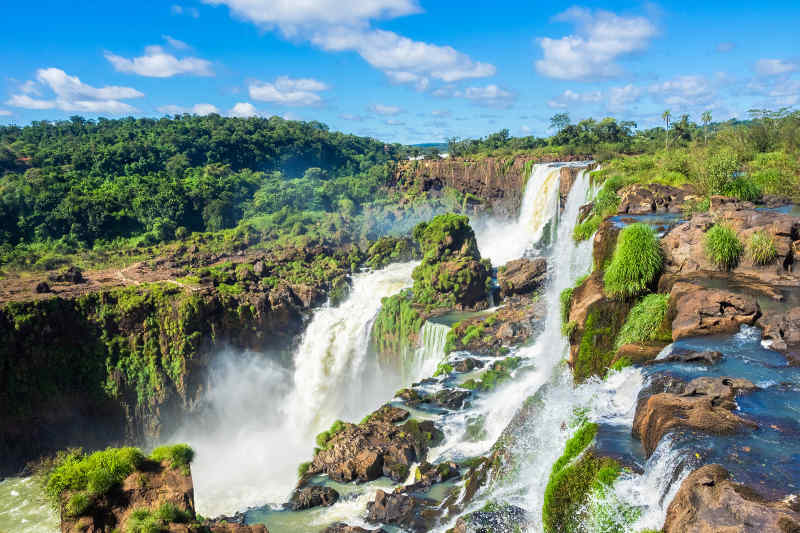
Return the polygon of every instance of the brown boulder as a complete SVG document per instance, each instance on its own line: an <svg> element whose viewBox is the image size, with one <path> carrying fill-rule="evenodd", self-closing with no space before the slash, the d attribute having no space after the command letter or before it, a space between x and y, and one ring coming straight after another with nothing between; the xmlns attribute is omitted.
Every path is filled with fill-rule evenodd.
<svg viewBox="0 0 800 533"><path fill-rule="evenodd" d="M737 407L733 399L741 391L750 391L756 388L749 380L725 377L718 378L702 377L689 382L682 393L665 393L655 394L640 400L637 406L632 432L634 436L640 439L648 457L653 453L662 437L672 430L683 428L719 434L732 433L743 427L757 428L757 425L730 412Z"/></svg>
<svg viewBox="0 0 800 533"><path fill-rule="evenodd" d="M670 304L674 318L672 324L672 336L674 340L686 337L735 332L743 325L753 325L760 315L760 308L755 298L720 289L708 289L689 283L679 282L674 285L670 294Z"/></svg>
<svg viewBox="0 0 800 533"><path fill-rule="evenodd" d="M292 511L298 511L321 506L330 506L336 503L339 498L339 493L331 487L320 486L316 485L311 485L295 490L288 504Z"/></svg>
<svg viewBox="0 0 800 533"><path fill-rule="evenodd" d="M763 327L763 339L771 341L770 348L784 353L797 354L800 350L800 307L795 307L783 314L770 314L762 318L759 324Z"/></svg>
<svg viewBox="0 0 800 533"><path fill-rule="evenodd" d="M768 532L793 533L800 531L800 508L795 501L794 506L787 501L775 502L767 501L749 487L731 481L729 473L720 465L712 464L699 468L685 479L675 497L668 507L666 521L663 529L664 533L764 533Z"/></svg>
<svg viewBox="0 0 800 533"><path fill-rule="evenodd" d="M543 284L547 273L547 263L544 258L528 259L521 258L508 262L505 266L498 270L497 278L502 297L518 294L524 294L532 292Z"/></svg>
<svg viewBox="0 0 800 533"><path fill-rule="evenodd" d="M676 213L680 212L687 198L694 195L690 191L666 185L656 184L634 184L625 187L618 192L621 199L618 212L622 214Z"/></svg>
<svg viewBox="0 0 800 533"><path fill-rule="evenodd" d="M410 531L421 532L430 530L436 513L436 501L416 497L400 493L387 493L378 489L374 501L367 503L367 521L396 525Z"/></svg>

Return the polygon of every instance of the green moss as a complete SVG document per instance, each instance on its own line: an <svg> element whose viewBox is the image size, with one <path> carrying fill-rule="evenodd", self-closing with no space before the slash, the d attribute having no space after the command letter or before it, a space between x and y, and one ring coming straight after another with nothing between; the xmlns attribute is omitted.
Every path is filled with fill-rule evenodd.
<svg viewBox="0 0 800 533"><path fill-rule="evenodd" d="M617 349L625 344L640 343L651 341L671 341L671 329L664 323L669 303L669 296L662 294L651 294L646 296L629 311L627 319L619 333L615 344Z"/></svg>
<svg viewBox="0 0 800 533"><path fill-rule="evenodd" d="M436 377L449 374L453 372L453 366L448 363L441 363L437 366L436 370L432 377Z"/></svg>
<svg viewBox="0 0 800 533"><path fill-rule="evenodd" d="M755 265L767 265L773 263L777 258L777 251L772 237L764 231L756 231L749 238L747 246L748 253Z"/></svg>
<svg viewBox="0 0 800 533"><path fill-rule="evenodd" d="M79 493L72 494L66 503L64 509L65 514L70 517L77 517L83 515L88 510L92 503L91 498L86 493L78 492Z"/></svg>
<svg viewBox="0 0 800 533"><path fill-rule="evenodd" d="M581 223L577 224L574 228L572 237L574 241L578 242L586 240L592 237L599 228L603 220L603 217L599 215L591 215Z"/></svg>
<svg viewBox="0 0 800 533"><path fill-rule="evenodd" d="M319 448L323 450L327 449L327 445L333 437L341 431L346 428L346 423L340 420L335 420L329 429L320 433L316 437L316 443Z"/></svg>
<svg viewBox="0 0 800 533"><path fill-rule="evenodd" d="M705 237L705 252L711 262L721 269L729 270L735 268L738 264L744 249L742 244L738 239L735 232L727 226L721 224L717 224L708 230Z"/></svg>
<svg viewBox="0 0 800 533"><path fill-rule="evenodd" d="M381 309L374 323L372 331L372 340L381 354L400 354L405 348L413 345L413 341L424 323L424 319L412 301L411 291L406 290L396 295L383 299Z"/></svg>
<svg viewBox="0 0 800 533"><path fill-rule="evenodd" d="M609 295L627 298L641 294L649 290L662 270L663 260L663 254L656 233L648 224L636 223L626 227L620 232L611 262L605 271L604 278L605 290Z"/></svg>
<svg viewBox="0 0 800 533"><path fill-rule="evenodd" d="M554 464L546 487L542 512L544 530L548 533L568 533L580 531L584 509L589 496L592 492L610 484L619 475L620 467L613 459L595 456L593 453L585 451L596 435L598 425L584 421L567 443L563 454Z"/></svg>
<svg viewBox="0 0 800 533"><path fill-rule="evenodd" d="M563 332L564 327L569 321L569 315L571 310L572 298L574 292L574 288L570 287L563 290L560 294L560 314L561 318L562 330Z"/></svg>
<svg viewBox="0 0 800 533"><path fill-rule="evenodd" d="M580 382L593 375L604 376L616 353L615 344L616 337L624 322L629 308L624 302L611 302L600 307L591 309L588 313L578 341L578 352L573 365L573 374L576 381Z"/></svg>
<svg viewBox="0 0 800 533"><path fill-rule="evenodd" d="M184 475L189 475L189 466L194 457L194 450L186 444L177 444L173 445L167 445L158 447L153 450L150 456L152 460L159 462L168 461L172 469L181 469Z"/></svg>
<svg viewBox="0 0 800 533"><path fill-rule="evenodd" d="M298 477L301 478L305 475L311 466L312 462L302 462L298 467L297 474L298 472Z"/></svg>

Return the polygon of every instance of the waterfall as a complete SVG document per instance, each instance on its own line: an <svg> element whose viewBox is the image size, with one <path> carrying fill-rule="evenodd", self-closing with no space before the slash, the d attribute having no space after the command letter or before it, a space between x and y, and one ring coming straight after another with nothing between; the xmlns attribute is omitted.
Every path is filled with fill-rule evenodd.
<svg viewBox="0 0 800 533"><path fill-rule="evenodd" d="M435 371L438 364L444 356L444 351L447 334L451 328L446 325L430 321L426 321L421 328L419 333L420 345L416 348L412 357L404 365L404 383L412 383L422 378L431 376Z"/></svg>
<svg viewBox="0 0 800 533"><path fill-rule="evenodd" d="M502 265L511 260L524 256L529 249L542 238L549 221L551 231L555 231L559 214L560 166L551 164L536 164L532 169L526 183L519 215L516 221L512 224L494 219L477 219L472 221L476 231L476 236L482 256L490 258L494 266Z"/></svg>
<svg viewBox="0 0 800 533"><path fill-rule="evenodd" d="M192 467L198 513L208 516L230 514L248 507L285 502L296 482L298 465L312 457L315 435L337 419L358 420L387 400L387 391L394 391L403 384L401 376L379 371L374 357L369 355L369 333L383 299L410 285L414 263L392 264L382 270L354 275L351 294L339 307L326 306L316 311L293 357L293 368L287 368L266 354L221 352L211 369L206 404L198 415L169 440L191 443L197 453ZM436 327L430 341L432 351L441 334ZM426 369L428 355L423 356L421 367Z"/></svg>

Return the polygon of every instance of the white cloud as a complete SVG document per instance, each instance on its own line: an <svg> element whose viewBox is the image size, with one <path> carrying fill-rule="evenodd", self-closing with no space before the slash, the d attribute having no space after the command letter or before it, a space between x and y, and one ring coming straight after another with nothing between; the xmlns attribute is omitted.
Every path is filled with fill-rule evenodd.
<svg viewBox="0 0 800 533"><path fill-rule="evenodd" d="M196 104L190 108L176 105L167 105L156 108L161 113L174 115L188 113L203 116L208 115L213 113L220 114L220 110L214 105L207 103L199 103L201 104Z"/></svg>
<svg viewBox="0 0 800 533"><path fill-rule="evenodd" d="M603 97L601 91L596 91L584 93L580 93L567 89L559 96L547 102L548 107L559 109L566 108L573 104L582 103L595 103L601 101Z"/></svg>
<svg viewBox="0 0 800 533"><path fill-rule="evenodd" d="M621 69L616 62L620 57L645 50L657 31L655 25L648 19L640 16L624 17L611 12L600 10L593 11L578 7L573 7L555 17L556 21L571 22L576 26L576 33L557 39L545 37L538 40L544 55L543 59L536 61L535 65L538 72L552 78L574 80L615 77L621 74Z"/></svg>
<svg viewBox="0 0 800 533"><path fill-rule="evenodd" d="M247 118L259 115L259 111L251 103L247 102L237 102L229 112L230 116L242 118Z"/></svg>
<svg viewBox="0 0 800 533"><path fill-rule="evenodd" d="M396 126L404 126L405 122L394 119L389 119L385 120L385 125Z"/></svg>
<svg viewBox="0 0 800 533"><path fill-rule="evenodd" d="M393 116L401 113L403 110L402 108L395 106L379 104L372 104L368 109L372 112L379 115L389 116Z"/></svg>
<svg viewBox="0 0 800 533"><path fill-rule="evenodd" d="M0 116L9 116L12 114L11 111L3 109L0 108Z"/></svg>
<svg viewBox="0 0 800 533"><path fill-rule="evenodd" d="M339 115L340 119L357 122L361 122L365 119L361 115L345 113L343 113Z"/></svg>
<svg viewBox="0 0 800 533"><path fill-rule="evenodd" d="M296 79L285 76L280 76L273 83L256 81L249 85L249 94L252 99L290 106L309 106L316 105L322 102L322 98L318 93L328 89L327 85L317 80L308 78Z"/></svg>
<svg viewBox="0 0 800 533"><path fill-rule="evenodd" d="M81 82L78 77L68 75L62 70L57 68L37 69L36 82L28 82L21 87L21 93L12 95L7 102L8 105L30 109L58 109L66 111L76 111L92 113L108 113L117 114L134 112L135 108L121 100L143 97L144 94L130 87L112 86L96 88ZM54 95L52 99L34 98L30 94L39 96L43 87L49 89Z"/></svg>
<svg viewBox="0 0 800 533"><path fill-rule="evenodd" d="M800 69L800 65L796 63L780 59L761 59L755 64L755 69L758 74L766 76L772 76L791 73Z"/></svg>
<svg viewBox="0 0 800 533"><path fill-rule="evenodd" d="M372 66L383 71L392 83L413 85L419 90L426 90L432 78L449 83L465 79L493 76L496 70L493 65L474 61L467 55L449 47L413 40L390 31L372 28L371 21L384 18L392 18L422 12L417 0L350 0L344 8L340 0L205 0L207 4L228 6L234 15L269 29L278 28L285 36L308 40L325 51L340 52L356 52Z"/></svg>
<svg viewBox="0 0 800 533"><path fill-rule="evenodd" d="M686 108L698 105L707 105L712 103L716 97L716 92L713 86L705 77L696 75L683 75L664 82L651 85L649 91L654 98L667 105L682 108Z"/></svg>
<svg viewBox="0 0 800 533"><path fill-rule="evenodd" d="M721 53L726 53L732 51L736 48L736 44L732 42L722 42L717 45L716 50Z"/></svg>
<svg viewBox="0 0 800 533"><path fill-rule="evenodd" d="M162 35L162 38L172 47L178 50L187 50L191 48L188 44L183 41L174 38L168 35Z"/></svg>
<svg viewBox="0 0 800 533"><path fill-rule="evenodd" d="M164 78L182 74L187 74L199 76L214 76L210 61L194 57L178 58L168 53L160 46L147 46L143 56L128 59L109 52L105 52L105 57L117 71L149 77Z"/></svg>
<svg viewBox="0 0 800 533"><path fill-rule="evenodd" d="M511 106L516 98L514 94L494 84L491 84L484 87L469 87L461 91L455 91L454 96L464 98L470 100L479 105L491 107L507 108Z"/></svg>
<svg viewBox="0 0 800 533"><path fill-rule="evenodd" d="M176 15L180 15L185 14L195 19L199 18L199 13L197 9L192 7L190 8L185 8L180 5L175 4L171 6L171 10L172 14Z"/></svg>
<svg viewBox="0 0 800 533"><path fill-rule="evenodd" d="M607 108L613 112L619 112L626 111L629 105L638 102L642 94L642 90L631 84L621 87L614 87L609 90L607 104Z"/></svg>

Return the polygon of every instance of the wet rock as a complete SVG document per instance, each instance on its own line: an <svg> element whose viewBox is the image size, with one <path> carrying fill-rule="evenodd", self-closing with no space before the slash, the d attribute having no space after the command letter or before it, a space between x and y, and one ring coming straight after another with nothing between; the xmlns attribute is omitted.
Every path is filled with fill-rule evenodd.
<svg viewBox="0 0 800 533"><path fill-rule="evenodd" d="M435 515L435 501L399 493L387 493L378 489L374 501L367 503L367 521L395 525L416 532L430 531Z"/></svg>
<svg viewBox="0 0 800 533"><path fill-rule="evenodd" d="M731 481L729 473L720 465L713 464L701 467L686 478L675 497L668 507L666 520L663 529L664 533L763 533L768 532L795 533L800 531L800 510L786 501L774 502L766 500L749 487Z"/></svg>
<svg viewBox="0 0 800 533"><path fill-rule="evenodd" d="M339 493L331 487L320 486L316 485L310 485L296 490L293 494L289 502L289 506L293 512L312 508L322 506L326 507L335 504L339 498Z"/></svg>
<svg viewBox="0 0 800 533"><path fill-rule="evenodd" d="M613 360L625 358L636 364L647 364L654 363L654 360L659 354L666 344L654 344L634 343L620 346Z"/></svg>
<svg viewBox="0 0 800 533"><path fill-rule="evenodd" d="M755 423L737 416L732 412L736 407L734 399L738 393L756 390L755 384L745 379L725 377L712 378L702 377L693 380L686 385L682 394L662 393L653 395L641 400L637 406L633 427L633 435L640 439L648 456L652 454L662 437L672 430L683 428L701 431L714 434L731 434L745 427L753 429L758 428Z"/></svg>
<svg viewBox="0 0 800 533"><path fill-rule="evenodd" d="M453 533L513 533L526 530L531 525L525 509L510 505L490 505L485 509L467 514L457 520Z"/></svg>
<svg viewBox="0 0 800 533"><path fill-rule="evenodd" d="M408 405L413 407L427 401L428 397L425 393L415 388L406 388L402 389L396 393L396 397L400 398L404 403Z"/></svg>
<svg viewBox="0 0 800 533"><path fill-rule="evenodd" d="M459 468L457 464L453 462L445 462L434 465L427 462L419 464L415 473L415 480L414 484L405 488L407 492L424 490L435 484L440 483L459 477Z"/></svg>
<svg viewBox="0 0 800 533"><path fill-rule="evenodd" d="M53 282L72 283L83 283L87 280L83 276L82 270L79 268L71 265L69 268L62 272L55 274L49 276L49 280Z"/></svg>
<svg viewBox="0 0 800 533"><path fill-rule="evenodd" d="M578 224L582 223L588 218L592 211L594 207L594 202L590 202L590 203L580 206L578 214Z"/></svg>
<svg viewBox="0 0 800 533"><path fill-rule="evenodd" d="M36 293L41 294L49 293L52 292L50 287L47 282L41 281L43 282L38 283L35 288Z"/></svg>
<svg viewBox="0 0 800 533"><path fill-rule="evenodd" d="M599 269L603 269L606 264L611 260L616 244L617 239L621 229L615 225L611 219L605 219L600 225L593 239L593 257L594 263Z"/></svg>
<svg viewBox="0 0 800 533"><path fill-rule="evenodd" d="M501 297L505 297L516 294L524 294L529 293L537 289L544 283L547 273L547 263L544 258L528 259L521 258L511 261L499 269L497 275L498 283L500 287Z"/></svg>
<svg viewBox="0 0 800 533"><path fill-rule="evenodd" d="M670 305L674 315L672 326L672 335L675 340L685 337L737 332L742 325L753 325L760 315L760 308L755 298L724 290L703 288L690 283L679 282L674 285L670 294Z"/></svg>
<svg viewBox="0 0 800 533"><path fill-rule="evenodd" d="M770 348L787 354L794 355L793 359L800 360L798 356L800 352L800 307L795 307L782 314L770 314L760 320L760 324L763 328L763 339L770 341Z"/></svg>
<svg viewBox="0 0 800 533"><path fill-rule="evenodd" d="M722 359L723 355L721 352L710 350L698 352L693 351L687 352L674 353L662 359L651 361L647 364L678 363L684 363L710 365L716 364Z"/></svg>
<svg viewBox="0 0 800 533"><path fill-rule="evenodd" d="M387 404L386 404L370 415L370 420L383 422L392 424L406 420L410 414L407 410Z"/></svg>
<svg viewBox="0 0 800 533"><path fill-rule="evenodd" d="M351 526L345 523L335 523L325 529L323 533L386 533L384 529L380 529L370 530L360 527L355 526Z"/></svg>
<svg viewBox="0 0 800 533"><path fill-rule="evenodd" d="M659 184L633 184L625 187L618 192L621 199L618 211L621 214L676 213L680 212L687 198L694 196L692 192L685 189Z"/></svg>
<svg viewBox="0 0 800 533"><path fill-rule="evenodd" d="M443 389L434 394L431 399L432 403L451 410L458 410L463 408L468 404L467 399L471 396L471 392L458 389Z"/></svg>
<svg viewBox="0 0 800 533"><path fill-rule="evenodd" d="M486 364L482 361L474 358L466 358L455 362L453 365L454 372L465 373L472 371L477 368L482 368Z"/></svg>

